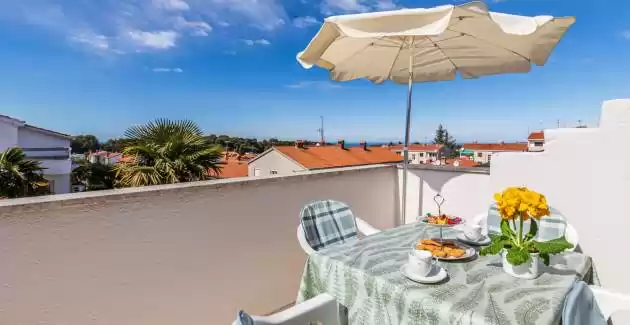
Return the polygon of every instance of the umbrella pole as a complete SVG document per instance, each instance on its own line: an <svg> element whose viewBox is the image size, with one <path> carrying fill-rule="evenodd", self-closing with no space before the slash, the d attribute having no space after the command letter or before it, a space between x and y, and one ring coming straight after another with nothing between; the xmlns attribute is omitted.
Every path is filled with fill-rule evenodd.
<svg viewBox="0 0 630 325"><path fill-rule="evenodd" d="M403 172L402 195L402 219L400 222L401 225L406 224L407 182L408 163L410 135L411 111L411 102L412 98L413 82L413 49L414 41L413 36L410 47L409 68L408 93L407 103L406 118L405 136L403 152Z"/></svg>

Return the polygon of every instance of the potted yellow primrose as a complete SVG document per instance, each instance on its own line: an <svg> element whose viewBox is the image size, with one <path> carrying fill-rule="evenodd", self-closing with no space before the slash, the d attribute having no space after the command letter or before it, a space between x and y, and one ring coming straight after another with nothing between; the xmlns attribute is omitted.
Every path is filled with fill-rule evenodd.
<svg viewBox="0 0 630 325"><path fill-rule="evenodd" d="M542 259L545 265L549 265L550 255L560 253L574 246L563 236L552 240L542 242L536 240L538 229L538 220L550 214L546 198L541 194L524 187L509 187L501 193L497 193L494 197L501 217L500 234L490 234L491 244L480 251L481 256L502 254L504 271L512 276L525 279L534 279L540 275L539 264L539 259ZM528 233L523 233L524 222L529 222L530 226Z"/></svg>

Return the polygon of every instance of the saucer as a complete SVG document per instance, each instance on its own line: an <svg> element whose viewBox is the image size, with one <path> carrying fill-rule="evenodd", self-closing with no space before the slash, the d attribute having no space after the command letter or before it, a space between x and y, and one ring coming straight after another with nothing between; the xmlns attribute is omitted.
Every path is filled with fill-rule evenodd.
<svg viewBox="0 0 630 325"><path fill-rule="evenodd" d="M422 276L413 272L410 268L408 264L404 264L400 269L401 273L406 277L411 280L415 282L426 284L432 284L437 283L444 280L448 275L445 269L441 267L437 266L433 266L432 270L426 276Z"/></svg>
<svg viewBox="0 0 630 325"><path fill-rule="evenodd" d="M475 240L468 239L463 233L459 233L461 234L457 234L456 239L464 243L472 245L481 246L485 246L490 244L491 240L489 236L483 236L479 239L475 241Z"/></svg>

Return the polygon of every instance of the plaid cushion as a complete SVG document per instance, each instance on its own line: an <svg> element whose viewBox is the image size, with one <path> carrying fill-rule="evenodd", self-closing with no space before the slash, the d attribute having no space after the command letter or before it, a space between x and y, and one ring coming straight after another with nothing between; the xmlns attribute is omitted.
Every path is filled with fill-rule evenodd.
<svg viewBox="0 0 630 325"><path fill-rule="evenodd" d="M356 239L358 233L355 219L349 207L345 204L341 202L330 200L312 202L305 206L301 213L301 224L305 233L306 241L314 250L318 250L322 248L333 244L347 242L345 241Z"/></svg>
<svg viewBox="0 0 630 325"><path fill-rule="evenodd" d="M539 241L548 241L565 235L567 224L566 218L559 213L556 209L550 208L551 215L542 218L539 222L538 232L536 238ZM489 230L500 231L500 226L501 218L497 208L496 204L492 204L489 209L488 213L487 224ZM524 233L528 232L530 227L530 222L526 221L524 224Z"/></svg>

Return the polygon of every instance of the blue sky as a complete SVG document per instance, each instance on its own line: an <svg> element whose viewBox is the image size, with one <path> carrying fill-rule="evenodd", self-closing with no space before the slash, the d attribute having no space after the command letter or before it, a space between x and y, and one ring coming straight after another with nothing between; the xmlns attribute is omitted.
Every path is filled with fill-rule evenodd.
<svg viewBox="0 0 630 325"><path fill-rule="evenodd" d="M144 123L158 117L196 120L207 133L224 133L241 136L316 139L320 115L325 116L328 139L383 141L402 138L407 87L388 84L376 86L362 80L341 84L327 82L327 73L320 69L303 70L295 60L295 54L304 48L317 31L319 23L327 15L405 7L431 7L448 1L361 0L21 0L3 2L0 20L0 113L24 119L31 124L72 134L92 133L103 139L120 136L130 124ZM577 21L560 44L545 67L535 69L529 74L488 77L476 80L415 84L412 138L421 141L431 136L438 123L444 123L459 141L525 140L528 130L555 127L558 118L561 125L572 126L579 120L596 126L603 99L630 98L630 19L630 2L620 0L504 0L488 3L492 11L526 15L576 16Z"/></svg>

